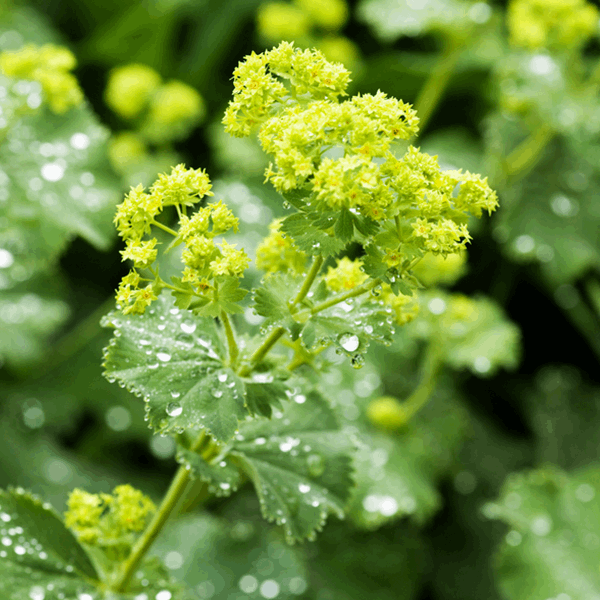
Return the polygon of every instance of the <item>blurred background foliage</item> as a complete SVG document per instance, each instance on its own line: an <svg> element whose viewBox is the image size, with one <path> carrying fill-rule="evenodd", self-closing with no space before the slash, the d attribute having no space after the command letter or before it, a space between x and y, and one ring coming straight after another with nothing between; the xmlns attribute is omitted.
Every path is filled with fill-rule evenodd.
<svg viewBox="0 0 600 600"><path fill-rule="evenodd" d="M111 223L115 204L129 185L146 184L177 162L208 169L216 196L226 199L243 221L238 240L251 256L273 217L283 215L279 195L261 184L266 160L254 140L228 138L219 122L232 90L231 73L241 57L285 40L320 49L332 60L342 61L353 73L352 93L382 91L417 105L425 127L418 143L444 166L484 173L500 194L501 210L476 228L463 278L449 284L453 293L472 295L477 316L471 328L449 339L430 401L405 427L393 425L394 399L406 399L416 387L429 339L445 335L439 314L457 298L439 290L424 296L422 316L401 331L390 348L372 349L362 370L334 369L324 378L349 432L359 440L356 491L345 524L332 519L316 542L292 547L260 517L256 498L245 490L229 499L208 500L206 512L188 511L159 541L155 550L175 576L192 585L198 598L250 598L470 600L519 599L591 600L600 598L600 456L600 145L600 83L598 27L576 39L548 38L538 47L524 48L509 44L506 3L459 0L135 0L13 0L0 6L0 50L19 49L25 42L66 44L78 58L76 73L88 102L65 117L48 113L11 133L0 145L0 486L19 485L34 490L63 511L68 491L75 487L105 492L126 481L159 499L175 466L173 439L151 435L143 419L142 403L101 377L101 353L110 335L99 327L99 318L114 306L113 291L124 272ZM155 103L143 113L127 104L127 64L151 67L146 83ZM260 320L248 309L237 326L255 325ZM35 103L34 88L15 92ZM119 73L125 78L112 94L109 85ZM3 93L2 129L10 107ZM392 402L372 403L379 396L392 396ZM525 18L512 32L530 25Z"/></svg>

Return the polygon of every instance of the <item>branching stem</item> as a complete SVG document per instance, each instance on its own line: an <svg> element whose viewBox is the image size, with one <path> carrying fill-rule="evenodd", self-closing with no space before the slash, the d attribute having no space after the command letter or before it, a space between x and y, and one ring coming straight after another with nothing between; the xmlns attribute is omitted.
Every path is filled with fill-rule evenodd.
<svg viewBox="0 0 600 600"><path fill-rule="evenodd" d="M229 317L226 312L222 311L220 317L220 319L223 324L225 330L227 341L229 353L229 357L230 367L235 369L235 368L239 354L239 349L235 339L235 337L231 323Z"/></svg>

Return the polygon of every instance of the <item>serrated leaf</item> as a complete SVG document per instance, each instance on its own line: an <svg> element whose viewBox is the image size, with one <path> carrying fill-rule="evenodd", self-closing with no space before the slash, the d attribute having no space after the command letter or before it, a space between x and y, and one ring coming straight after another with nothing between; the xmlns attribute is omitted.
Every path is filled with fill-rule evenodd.
<svg viewBox="0 0 600 600"><path fill-rule="evenodd" d="M248 291L239 287L240 283L238 277L219 277L217 281L218 285L218 297L212 297L208 300L203 299L199 301L193 302L189 305L192 310L200 316L209 317L218 317L223 312L230 314L234 314L243 312L243 308L238 303L247 295Z"/></svg>
<svg viewBox="0 0 600 600"><path fill-rule="evenodd" d="M335 236L346 243L352 239L354 234L354 223L353 216L348 209L341 210L335 223L334 230Z"/></svg>
<svg viewBox="0 0 600 600"><path fill-rule="evenodd" d="M600 467L595 464L569 475L552 466L534 471L511 475L503 487L500 498L494 503L484 506L484 515L505 522L510 528L498 551L494 566L499 587L507 600L544 600L563 596L572 600L588 600L600 597L600 573L597 550L600 537Z"/></svg>
<svg viewBox="0 0 600 600"><path fill-rule="evenodd" d="M305 558L301 548L286 545L275 528L262 523L256 500L239 494L219 511L226 514L220 518L209 513L189 515L172 523L163 533L152 549L165 561L171 552L177 552L183 559L179 567L173 570L174 575L196 589L200 598L221 598L229 600L244 600L261 597L260 588L269 593L277 591L277 600L294 600L308 587L309 579L305 564Z"/></svg>
<svg viewBox="0 0 600 600"><path fill-rule="evenodd" d="M181 277L172 276L171 280L175 287L180 289L172 292L172 295L174 299L175 306L183 310L188 310L194 298L194 289L190 282L183 282Z"/></svg>
<svg viewBox="0 0 600 600"><path fill-rule="evenodd" d="M466 14L471 4L457 0L430 0L426 3L411 3L404 0L362 0L358 8L358 15L360 19L368 24L382 41L391 42L403 36L410 36L421 35L432 30L438 30L450 32L468 18Z"/></svg>
<svg viewBox="0 0 600 600"><path fill-rule="evenodd" d="M353 444L347 434L341 431L332 410L324 399L316 391L298 397L292 402L268 424L263 420L243 423L240 427L240 437L236 438L228 455L248 476L253 482L260 500L263 516L284 526L287 539L291 542L313 537L322 527L328 514L332 512L342 518L352 485L352 458Z"/></svg>
<svg viewBox="0 0 600 600"><path fill-rule="evenodd" d="M228 496L237 490L242 480L239 468L225 458L218 457L212 460L205 460L201 455L179 446L176 457L177 461L189 468L191 475L195 478L207 483L209 492L217 496Z"/></svg>
<svg viewBox="0 0 600 600"><path fill-rule="evenodd" d="M269 381L259 382L255 381L245 381L245 401L248 411L254 416L258 415L271 419L273 409L283 410L282 400L287 399L286 392L286 385L281 381Z"/></svg>
<svg viewBox="0 0 600 600"><path fill-rule="evenodd" d="M293 322L288 303L293 299L301 282L301 279L291 274L276 273L263 279L260 286L256 288L253 294L254 302L253 307L259 315L266 317L262 327L283 326L289 329L292 326Z"/></svg>
<svg viewBox="0 0 600 600"><path fill-rule="evenodd" d="M66 528L58 514L48 504L43 504L41 500L20 489L0 490L0 517L4 534L1 539L2 549L0 553L0 591L4 592L12 600L30 600L30 593L33 585L43 587L52 582L57 589L56 594L66 589L72 593L76 590L93 590L90 583L98 580L99 576L89 557L71 532Z"/></svg>
<svg viewBox="0 0 600 600"><path fill-rule="evenodd" d="M347 243L327 233L315 226L307 213L298 213L285 218L281 226L281 230L292 237L298 248L310 255L317 255L328 256L335 255L342 251Z"/></svg>
<svg viewBox="0 0 600 600"><path fill-rule="evenodd" d="M402 429L390 435L366 430L360 433L356 465L357 487L353 495L350 516L361 527L376 528L388 522L407 516L420 525L429 520L441 507L442 497L438 489L438 481L449 469L455 461L465 434L467 421L465 411L448 395L438 392L420 412Z"/></svg>
<svg viewBox="0 0 600 600"><path fill-rule="evenodd" d="M248 413L244 405L243 383L231 370L223 366L224 349L213 320L193 316L174 307L172 297L164 292L145 314L126 316L114 312L105 317L103 324L116 328L116 333L105 351L104 374L110 380L117 380L134 393L144 396L149 426L157 432L165 433L193 427L203 427L219 441L228 441L234 435L239 421L245 418Z"/></svg>

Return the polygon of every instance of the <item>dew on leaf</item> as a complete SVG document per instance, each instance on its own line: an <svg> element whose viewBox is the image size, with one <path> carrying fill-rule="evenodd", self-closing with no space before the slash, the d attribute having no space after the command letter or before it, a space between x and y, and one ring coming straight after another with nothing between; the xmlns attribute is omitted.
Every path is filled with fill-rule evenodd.
<svg viewBox="0 0 600 600"><path fill-rule="evenodd" d="M162 349L157 350L156 355L157 358L162 362L167 362L171 360L171 354L165 349L160 348Z"/></svg>
<svg viewBox="0 0 600 600"><path fill-rule="evenodd" d="M278 583L274 580L265 580L260 587L260 593L264 598L269 599L275 598L279 595L280 587Z"/></svg>
<svg viewBox="0 0 600 600"><path fill-rule="evenodd" d="M308 493L311 489L310 485L306 484L299 484L298 488L301 493L304 494Z"/></svg>
<svg viewBox="0 0 600 600"><path fill-rule="evenodd" d="M353 352L357 350L360 344L359 338L355 335L350 333L344 333L339 336L338 342L342 348L348 352Z"/></svg>
<svg viewBox="0 0 600 600"><path fill-rule="evenodd" d="M184 320L180 325L181 330L185 333L187 334L191 334L195 332L197 325L192 321L188 319L189 320Z"/></svg>
<svg viewBox="0 0 600 600"><path fill-rule="evenodd" d="M351 359L351 366L356 369L359 369L363 367L365 362L363 355L359 354L355 354Z"/></svg>
<svg viewBox="0 0 600 600"><path fill-rule="evenodd" d="M254 576L250 575L244 575L240 580L238 584L241 591L247 594L250 594L254 592L258 589L258 581Z"/></svg>
<svg viewBox="0 0 600 600"><path fill-rule="evenodd" d="M167 405L166 410L167 414L171 417L176 417L182 414L183 410L182 406L177 402L172 402Z"/></svg>
<svg viewBox="0 0 600 600"><path fill-rule="evenodd" d="M295 403L296 402L298 404L302 404L306 402L306 396L301 394L299 394L293 397Z"/></svg>
<svg viewBox="0 0 600 600"><path fill-rule="evenodd" d="M540 515L533 520L531 524L531 531L535 534L539 536L545 536L549 534L552 528L552 522L549 516L545 515Z"/></svg>
<svg viewBox="0 0 600 600"><path fill-rule="evenodd" d="M161 590L156 594L155 599L156 600L171 600L172 596L171 592L167 590Z"/></svg>
<svg viewBox="0 0 600 600"><path fill-rule="evenodd" d="M262 437L259 437L255 439L254 442L256 445L264 445L266 442L266 438Z"/></svg>
<svg viewBox="0 0 600 600"><path fill-rule="evenodd" d="M217 399L222 397L223 395L223 391L218 389L216 389L212 391L212 393L213 397L217 398Z"/></svg>

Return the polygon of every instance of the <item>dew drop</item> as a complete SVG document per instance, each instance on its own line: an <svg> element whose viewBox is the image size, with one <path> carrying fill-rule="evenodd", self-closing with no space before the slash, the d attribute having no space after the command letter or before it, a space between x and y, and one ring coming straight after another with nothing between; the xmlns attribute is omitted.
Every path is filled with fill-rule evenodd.
<svg viewBox="0 0 600 600"><path fill-rule="evenodd" d="M228 377L227 373L219 373L218 378L218 380L222 383L226 382Z"/></svg>
<svg viewBox="0 0 600 600"><path fill-rule="evenodd" d="M216 389L212 391L212 393L213 397L217 398L217 399L222 397L223 395L223 391L218 389Z"/></svg>
<svg viewBox="0 0 600 600"><path fill-rule="evenodd" d="M338 342L342 348L348 352L353 352L357 350L360 344L358 336L348 333L344 333L339 336Z"/></svg>
<svg viewBox="0 0 600 600"><path fill-rule="evenodd" d="M324 473L325 467L325 462L322 456L318 454L310 454L307 459L307 463L309 474L313 477L318 477Z"/></svg>
<svg viewBox="0 0 600 600"><path fill-rule="evenodd" d="M306 402L306 396L301 394L297 394L299 395L294 396L293 401L299 404L302 404Z"/></svg>
<svg viewBox="0 0 600 600"><path fill-rule="evenodd" d="M195 331L197 326L193 321L189 320L184 320L180 325L181 330L185 333L187 334L191 334Z"/></svg>
<svg viewBox="0 0 600 600"><path fill-rule="evenodd" d="M166 349L158 349L156 353L156 357L162 362L167 362L171 360L171 356Z"/></svg>
<svg viewBox="0 0 600 600"><path fill-rule="evenodd" d="M310 485L306 484L299 484L298 488L300 492L300 493L304 494L308 493L311 489Z"/></svg>
<svg viewBox="0 0 600 600"><path fill-rule="evenodd" d="M182 406L177 402L172 402L167 405L166 410L168 416L172 417L176 417L182 414L183 410Z"/></svg>

